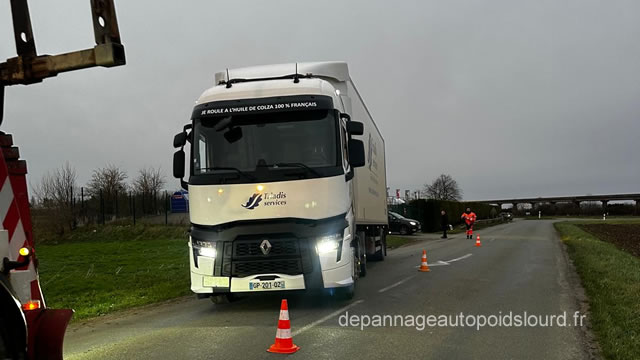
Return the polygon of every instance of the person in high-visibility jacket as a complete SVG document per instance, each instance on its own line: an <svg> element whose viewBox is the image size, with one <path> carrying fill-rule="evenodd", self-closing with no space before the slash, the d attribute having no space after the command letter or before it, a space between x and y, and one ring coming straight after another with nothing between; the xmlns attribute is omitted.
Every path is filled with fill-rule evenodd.
<svg viewBox="0 0 640 360"><path fill-rule="evenodd" d="M477 218L475 213L471 211L471 208L467 208L465 212L462 214L461 218L464 222L466 226L466 231L467 239L472 239L473 237L473 226Z"/></svg>

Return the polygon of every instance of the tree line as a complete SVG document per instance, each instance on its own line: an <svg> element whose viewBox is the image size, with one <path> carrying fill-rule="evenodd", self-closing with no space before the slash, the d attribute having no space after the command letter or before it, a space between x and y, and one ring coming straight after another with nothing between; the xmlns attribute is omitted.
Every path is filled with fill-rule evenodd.
<svg viewBox="0 0 640 360"><path fill-rule="evenodd" d="M80 224L88 222L99 222L100 215L104 221L105 213L111 218L138 212L144 215L159 211L158 199L164 196L163 188L166 182L160 167L143 167L129 183L129 176L126 171L113 164L94 169L90 179L85 186L79 186L76 169L67 162L60 167L46 172L35 184L31 183L32 195L30 202L33 214L34 224L46 227L49 231L60 234L73 229Z"/></svg>

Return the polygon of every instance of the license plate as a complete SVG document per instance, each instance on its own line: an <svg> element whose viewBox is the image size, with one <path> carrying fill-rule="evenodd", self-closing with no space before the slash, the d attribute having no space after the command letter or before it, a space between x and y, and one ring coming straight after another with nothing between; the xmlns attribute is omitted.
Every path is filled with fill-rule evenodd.
<svg viewBox="0 0 640 360"><path fill-rule="evenodd" d="M285 289L285 281L281 280L275 280L271 281L255 281L249 282L249 290L266 290Z"/></svg>

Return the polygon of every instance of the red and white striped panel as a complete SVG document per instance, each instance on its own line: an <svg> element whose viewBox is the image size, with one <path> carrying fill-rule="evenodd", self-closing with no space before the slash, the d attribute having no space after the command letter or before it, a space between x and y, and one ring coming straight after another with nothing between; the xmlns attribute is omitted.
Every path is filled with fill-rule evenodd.
<svg viewBox="0 0 640 360"><path fill-rule="evenodd" d="M32 248L32 239L25 230L24 226L25 222L31 228L31 223L30 219L23 220L21 208L26 208L26 216L30 216L27 200L25 175L9 175L6 162L0 152L0 218L2 221L2 228L8 231L8 247L10 260L22 260L19 249L26 246ZM40 300L42 308L44 305L44 301L38 279L37 269L34 261L30 261L28 267L14 270L10 273L10 282L17 296L21 303L25 303L31 300ZM20 191L20 197L16 197L16 190ZM21 201L26 204L20 204Z"/></svg>

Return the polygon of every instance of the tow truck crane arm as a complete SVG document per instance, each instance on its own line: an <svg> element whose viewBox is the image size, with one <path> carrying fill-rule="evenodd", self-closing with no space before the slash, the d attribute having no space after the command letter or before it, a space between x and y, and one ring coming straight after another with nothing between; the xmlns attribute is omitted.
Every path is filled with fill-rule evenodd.
<svg viewBox="0 0 640 360"><path fill-rule="evenodd" d="M5 86L21 84L26 85L41 82L46 78L55 76L59 73L77 70L96 66L109 67L124 65L126 63L124 48L121 42L113 0L91 0L91 6L94 34L96 45L92 48L55 55L37 55L27 0L10 0L13 22L14 36L17 52L17 56L0 63L0 125L2 120Z"/></svg>
<svg viewBox="0 0 640 360"><path fill-rule="evenodd" d="M0 305L0 358L37 359L62 359L64 333L73 313L71 309L51 309L47 307L40 289L34 245L26 182L26 162L19 159L18 147L13 146L12 136L0 131L0 214L5 214L4 219L0 218ZM27 85L40 82L59 73L97 66L110 67L126 64L124 48L121 42L113 0L90 0L96 46L92 48L55 55L38 55L33 35L27 0L10 0L17 56L0 63L0 125L4 118L4 87L18 84Z"/></svg>

